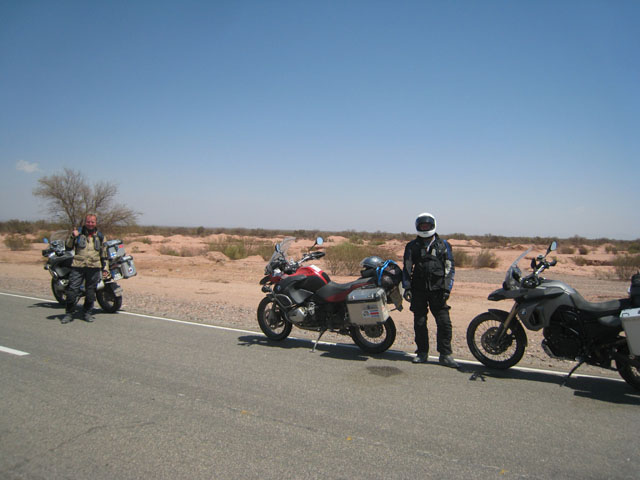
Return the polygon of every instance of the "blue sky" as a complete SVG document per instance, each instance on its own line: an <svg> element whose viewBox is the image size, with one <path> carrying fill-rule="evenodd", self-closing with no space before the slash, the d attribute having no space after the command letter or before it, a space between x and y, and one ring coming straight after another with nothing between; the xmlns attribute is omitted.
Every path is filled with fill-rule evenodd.
<svg viewBox="0 0 640 480"><path fill-rule="evenodd" d="M140 224L157 225L411 232L415 215L426 210L436 215L440 233L640 238L640 93L640 2L611 0L461 1L16 1L0 1L0 220L46 218L43 206L32 194L38 178L70 168L82 171L90 181L108 180L119 185L119 201L141 211Z"/></svg>

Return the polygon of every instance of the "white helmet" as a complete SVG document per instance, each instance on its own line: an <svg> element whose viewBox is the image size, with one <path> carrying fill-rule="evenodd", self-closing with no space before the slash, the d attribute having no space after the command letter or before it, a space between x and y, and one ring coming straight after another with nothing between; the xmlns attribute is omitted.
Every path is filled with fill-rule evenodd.
<svg viewBox="0 0 640 480"><path fill-rule="evenodd" d="M415 226L417 233L417 235L423 238L428 238L432 236L436 233L436 220L434 216L429 213L425 212L418 215L415 222Z"/></svg>

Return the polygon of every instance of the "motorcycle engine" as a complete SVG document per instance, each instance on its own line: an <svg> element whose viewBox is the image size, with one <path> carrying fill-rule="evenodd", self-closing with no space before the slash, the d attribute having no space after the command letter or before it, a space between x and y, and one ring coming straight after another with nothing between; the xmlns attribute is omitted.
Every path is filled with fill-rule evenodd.
<svg viewBox="0 0 640 480"><path fill-rule="evenodd" d="M314 316L315 312L315 304L311 302L307 305L298 307L288 312L287 316L290 321L295 324L301 324L309 318Z"/></svg>
<svg viewBox="0 0 640 480"><path fill-rule="evenodd" d="M543 329L544 340L542 342L541 346L549 356L562 359L569 359L573 360L580 356L582 349L582 344L580 334L575 330L564 325L555 324Z"/></svg>

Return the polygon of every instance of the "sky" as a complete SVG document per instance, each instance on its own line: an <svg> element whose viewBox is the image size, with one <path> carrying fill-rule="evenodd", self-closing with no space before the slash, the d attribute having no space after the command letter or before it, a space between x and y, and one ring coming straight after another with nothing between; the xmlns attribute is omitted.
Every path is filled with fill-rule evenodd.
<svg viewBox="0 0 640 480"><path fill-rule="evenodd" d="M118 185L118 201L140 212L139 225L413 232L418 213L434 214L441 234L539 236L640 239L640 2L633 0L482 0L170 1L2 0L0 8L0 221L48 219L44 203L32 194L39 178L62 173L65 167L82 172L90 183L108 181Z"/></svg>

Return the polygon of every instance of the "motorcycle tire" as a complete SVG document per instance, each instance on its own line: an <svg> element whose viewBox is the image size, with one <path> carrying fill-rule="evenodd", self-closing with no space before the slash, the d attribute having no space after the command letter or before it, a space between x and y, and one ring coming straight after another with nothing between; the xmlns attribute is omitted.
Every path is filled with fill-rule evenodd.
<svg viewBox="0 0 640 480"><path fill-rule="evenodd" d="M62 305L66 305L67 296L66 289L63 284L61 286L57 280L52 278L51 281L51 286L52 292L57 302ZM79 298L76 298L74 305L78 302Z"/></svg>
<svg viewBox="0 0 640 480"><path fill-rule="evenodd" d="M626 361L618 359L615 359L616 365L619 375L630 385L636 390L640 390L640 369ZM628 356L629 352L627 347L625 347L623 352L622 348L618 353Z"/></svg>
<svg viewBox="0 0 640 480"><path fill-rule="evenodd" d="M484 312L473 319L467 329L467 344L473 356L487 367L498 369L507 369L517 364L523 358L527 342L526 333L518 321L513 320L499 345L495 345L492 341L503 322L495 316L488 312Z"/></svg>
<svg viewBox="0 0 640 480"><path fill-rule="evenodd" d="M110 287L106 286L96 292L96 296L97 300L101 307L104 312L109 313L115 313L121 308L122 304L122 296L115 295Z"/></svg>
<svg viewBox="0 0 640 480"><path fill-rule="evenodd" d="M350 333L355 344L367 353L374 354L382 353L390 348L394 342L396 337L396 327L394 322L390 316L383 324L366 326L352 326Z"/></svg>
<svg viewBox="0 0 640 480"><path fill-rule="evenodd" d="M283 340L290 335L292 328L292 324L285 319L278 305L273 302L269 297L265 297L259 304L257 312L257 318L260 329L269 339L277 341Z"/></svg>

